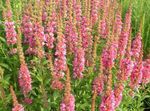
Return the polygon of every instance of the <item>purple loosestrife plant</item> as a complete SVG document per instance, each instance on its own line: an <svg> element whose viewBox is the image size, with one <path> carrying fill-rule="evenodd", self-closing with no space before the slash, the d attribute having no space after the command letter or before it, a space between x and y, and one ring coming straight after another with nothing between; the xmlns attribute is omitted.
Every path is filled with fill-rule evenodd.
<svg viewBox="0 0 150 111"><path fill-rule="evenodd" d="M102 94L104 87L104 79L103 75L99 75L101 76L96 77L93 82L92 87L92 91L94 92L95 90L98 95Z"/></svg>
<svg viewBox="0 0 150 111"><path fill-rule="evenodd" d="M8 45L12 45L16 44L17 40L16 38L16 34L14 22L5 21L5 27L6 35L7 43Z"/></svg>
<svg viewBox="0 0 150 111"><path fill-rule="evenodd" d="M117 83L114 89L114 93L115 101L115 108L117 108L120 104L122 100L123 93L124 87L123 83Z"/></svg>
<svg viewBox="0 0 150 111"><path fill-rule="evenodd" d="M142 83L146 84L150 82L150 59L145 59L147 60L143 61L143 70L142 71L143 75L142 79Z"/></svg>
<svg viewBox="0 0 150 111"><path fill-rule="evenodd" d="M10 2L9 0L6 0L7 6L6 11L5 9L4 14L5 24L4 22L5 28L7 43L7 45L13 45L17 43L17 37L16 39L17 34L16 34L14 21L12 19L12 12Z"/></svg>
<svg viewBox="0 0 150 111"><path fill-rule="evenodd" d="M107 93L106 91L105 95L102 96L102 100L99 108L100 111L115 111L115 106L114 108L115 104L114 93L112 90L107 90Z"/></svg>
<svg viewBox="0 0 150 111"><path fill-rule="evenodd" d="M18 81L19 81L19 85L24 95L26 95L30 92L32 88L31 83L32 79L31 81L30 73L27 67L27 65L22 63L20 67Z"/></svg>
<svg viewBox="0 0 150 111"><path fill-rule="evenodd" d="M94 24L97 22L98 18L98 13L99 9L98 11L99 1L97 0L91 0L91 21L92 25L96 25Z"/></svg>
<svg viewBox="0 0 150 111"><path fill-rule="evenodd" d="M67 47L70 49L68 50L74 53L77 49L77 37L78 39L77 33L76 33L72 22L70 21L71 20L67 21L65 29L65 34L67 41Z"/></svg>
<svg viewBox="0 0 150 111"><path fill-rule="evenodd" d="M10 90L13 101L13 106L12 111L24 111L24 107L20 104L19 104L15 93L12 86L10 86Z"/></svg>
<svg viewBox="0 0 150 111"><path fill-rule="evenodd" d="M131 54L133 58L139 58L140 51L142 46L141 47L142 41L141 33L139 32L136 36L132 43Z"/></svg>
<svg viewBox="0 0 150 111"><path fill-rule="evenodd" d="M82 47L85 49L87 49L91 43L92 43L90 39L90 35L88 34L89 32L89 27L87 18L84 16L83 15L81 22L81 29L82 43Z"/></svg>
<svg viewBox="0 0 150 111"><path fill-rule="evenodd" d="M52 49L54 46L54 40L55 42L54 34L57 23L56 25L56 14L53 10L51 17L50 16L50 21L48 21L47 26L45 30L46 44L46 46L50 49Z"/></svg>
<svg viewBox="0 0 150 111"><path fill-rule="evenodd" d="M58 78L63 78L64 74L64 72L66 69L66 43L65 36L63 35L60 36L62 37L59 37L56 49L55 55L56 57L54 63L54 75L58 76Z"/></svg>
<svg viewBox="0 0 150 111"><path fill-rule="evenodd" d="M80 47L76 50L74 59L73 64L73 70L74 78L82 78L83 76L83 74L82 74L84 70L85 64L85 53L83 48L81 47Z"/></svg>
<svg viewBox="0 0 150 111"><path fill-rule="evenodd" d="M60 106L60 111L75 111L75 99L73 95L71 94L70 96L68 95L69 96L68 99L69 100L63 100Z"/></svg>

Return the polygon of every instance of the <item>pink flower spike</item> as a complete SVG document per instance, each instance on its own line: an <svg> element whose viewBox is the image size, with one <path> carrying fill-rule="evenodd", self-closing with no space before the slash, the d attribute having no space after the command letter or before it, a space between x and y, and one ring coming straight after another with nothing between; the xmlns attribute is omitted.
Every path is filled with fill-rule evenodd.
<svg viewBox="0 0 150 111"><path fill-rule="evenodd" d="M69 100L64 101L66 100L62 100L62 102L60 106L60 111L75 111L75 99L73 95L71 94L69 98L68 96ZM64 97L64 99L65 99L65 98Z"/></svg>
<svg viewBox="0 0 150 111"><path fill-rule="evenodd" d="M28 98L25 98L23 101L27 104L32 104L32 99Z"/></svg>
<svg viewBox="0 0 150 111"><path fill-rule="evenodd" d="M55 42L54 34L56 26L56 13L54 12L52 12L51 19L48 23L46 29L45 27L45 31L46 35L45 33L46 41L46 46L50 49L52 49L54 46L54 40Z"/></svg>
<svg viewBox="0 0 150 111"><path fill-rule="evenodd" d="M12 111L24 111L24 107L20 104L18 104L13 107L15 108L12 108Z"/></svg>
<svg viewBox="0 0 150 111"><path fill-rule="evenodd" d="M66 71L66 41L64 36L62 34L62 38L61 36L60 40L58 40L58 45L57 43L55 55L56 57L54 63L54 75L56 75L61 78L63 78L64 74L64 71Z"/></svg>
<svg viewBox="0 0 150 111"><path fill-rule="evenodd" d="M15 30L15 27L14 22L10 22L6 21L5 24L5 28L6 34L7 44L9 45L13 45L17 43L17 39L16 38L17 34Z"/></svg>
<svg viewBox="0 0 150 111"><path fill-rule="evenodd" d="M93 82L92 86L92 90L98 92L96 93L100 95L102 92L104 88L104 79L102 75L100 77L96 77Z"/></svg>
<svg viewBox="0 0 150 111"><path fill-rule="evenodd" d="M74 78L82 78L83 76L82 72L84 71L85 63L85 53L83 48L81 47L79 48L77 49L79 50L76 50L74 59L73 64L73 70Z"/></svg>
<svg viewBox="0 0 150 111"><path fill-rule="evenodd" d="M26 95L30 92L32 88L31 83L32 82L29 70L28 69L26 64L21 64L19 72L19 78L18 76L19 85L24 95Z"/></svg>
<svg viewBox="0 0 150 111"><path fill-rule="evenodd" d="M113 91L109 91L109 94L102 96L102 100L99 108L100 111L115 111L115 106L114 108L115 104L115 100L114 93Z"/></svg>
<svg viewBox="0 0 150 111"><path fill-rule="evenodd" d="M120 83L119 83L117 84L116 85L114 90L115 102L115 108L117 108L120 104L121 103L123 94L122 94L124 89L124 85Z"/></svg>
<svg viewBox="0 0 150 111"><path fill-rule="evenodd" d="M134 58L138 58L139 56L142 45L142 38L140 33L138 33L134 40L133 39L131 50L131 54Z"/></svg>
<svg viewBox="0 0 150 111"><path fill-rule="evenodd" d="M150 59L145 59L147 60L143 61L143 70L142 71L143 75L142 79L142 83L146 84L150 82Z"/></svg>
<svg viewBox="0 0 150 111"><path fill-rule="evenodd" d="M135 62L132 73L131 72L130 80L130 84L129 84L132 89L134 89L138 88L139 84L142 82L142 78L143 74L142 71L143 67L142 64L138 64L138 62Z"/></svg>

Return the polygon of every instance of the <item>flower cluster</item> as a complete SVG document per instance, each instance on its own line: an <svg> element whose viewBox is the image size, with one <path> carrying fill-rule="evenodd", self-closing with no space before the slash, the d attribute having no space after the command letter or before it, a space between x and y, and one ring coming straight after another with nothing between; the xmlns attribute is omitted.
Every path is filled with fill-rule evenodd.
<svg viewBox="0 0 150 111"><path fill-rule="evenodd" d="M52 49L54 46L54 44L53 44L55 40L54 35L56 24L56 13L54 12L52 12L51 19L47 24L47 26L45 30L46 44L46 46L50 49Z"/></svg>
<svg viewBox="0 0 150 111"><path fill-rule="evenodd" d="M15 105L12 109L12 111L24 111L24 107L20 104Z"/></svg>
<svg viewBox="0 0 150 111"><path fill-rule="evenodd" d="M32 88L31 83L32 81L31 80L30 73L28 69L26 64L21 64L19 72L19 78L18 76L19 85L24 95L28 95L26 94L29 93L29 92Z"/></svg>
<svg viewBox="0 0 150 111"><path fill-rule="evenodd" d="M67 41L67 45L69 49L71 52L75 52L77 49L77 33L76 33L73 25L71 21L67 21L65 30L65 34Z"/></svg>
<svg viewBox="0 0 150 111"><path fill-rule="evenodd" d="M99 108L100 111L115 111L115 101L114 92L112 90L108 90L104 96L102 96L102 100Z"/></svg>
<svg viewBox="0 0 150 111"><path fill-rule="evenodd" d="M134 58L138 58L139 56L140 51L142 46L141 47L142 42L142 38L140 33L139 32L135 38L132 43L131 54Z"/></svg>
<svg viewBox="0 0 150 111"><path fill-rule="evenodd" d="M130 80L130 84L129 84L132 90L133 89L138 88L140 82L141 84L142 81L142 75L143 75L142 71L143 67L141 63L140 65L139 62L135 62L132 73L131 72Z"/></svg>
<svg viewBox="0 0 150 111"><path fill-rule="evenodd" d="M58 40L58 42L56 48L55 56L56 56L54 63L54 75L55 75L59 78L65 77L64 76L64 72L66 69L66 41L64 36L62 35Z"/></svg>
<svg viewBox="0 0 150 111"><path fill-rule="evenodd" d="M146 84L150 82L150 59L145 59L147 60L143 61L143 70L142 71L143 75L142 79L142 83L145 83Z"/></svg>
<svg viewBox="0 0 150 111"><path fill-rule="evenodd" d="M73 64L73 68L74 78L82 78L83 76L82 72L84 71L85 63L85 53L83 48L81 47L79 47L78 50L76 50L74 59Z"/></svg>
<svg viewBox="0 0 150 111"><path fill-rule="evenodd" d="M29 45L29 47L34 47L35 45L35 41L33 37L34 37L33 34L33 24L31 23L30 16L28 14L24 14L22 18L22 31L24 35L24 43L28 43Z"/></svg>
<svg viewBox="0 0 150 111"><path fill-rule="evenodd" d="M117 50L116 49L117 45L113 43L109 46L111 47L108 47L104 49L103 48L102 57L102 63L103 67L107 69L107 68L111 68L113 66L115 58L116 58L117 54Z"/></svg>
<svg viewBox="0 0 150 111"><path fill-rule="evenodd" d="M119 38L118 47L119 45L118 50L118 54L122 56L125 54L125 51L127 44L129 34L126 32L122 31L120 37Z"/></svg>
<svg viewBox="0 0 150 111"><path fill-rule="evenodd" d="M102 19L100 23L100 28L99 33L100 31L101 38L105 39L107 37L108 33L107 24L105 19Z"/></svg>
<svg viewBox="0 0 150 111"><path fill-rule="evenodd" d="M90 37L88 33L89 31L88 25L88 21L86 17L84 16L82 17L81 26L81 30L82 42L82 46L84 49L88 48L88 47L91 43Z"/></svg>
<svg viewBox="0 0 150 111"><path fill-rule="evenodd" d="M64 99L61 103L60 107L60 111L75 111L75 99L73 95L71 93L69 97L66 98L68 98L67 101L64 97Z"/></svg>
<svg viewBox="0 0 150 111"><path fill-rule="evenodd" d="M15 91L14 91L12 86L10 86L10 91L12 96L13 102L13 106L12 111L24 111L24 107L20 104L19 104L16 96Z"/></svg>
<svg viewBox="0 0 150 111"><path fill-rule="evenodd" d="M123 94L124 86L122 83L118 83L115 87L114 91L115 103L115 108L117 108L120 104L121 103Z"/></svg>
<svg viewBox="0 0 150 111"><path fill-rule="evenodd" d="M126 81L131 74L132 70L134 66L133 61L129 60L131 59L125 58L121 60L120 68L121 74L118 74L118 80L121 80Z"/></svg>
<svg viewBox="0 0 150 111"><path fill-rule="evenodd" d="M104 88L104 80L103 75L100 76L95 78L92 85L92 90L95 91L96 91L96 93L100 95L102 92Z"/></svg>
<svg viewBox="0 0 150 111"><path fill-rule="evenodd" d="M17 34L16 34L14 22L12 22L6 21L5 24L5 28L7 41L8 46L9 45L13 44L12 45L16 44L17 40L16 38Z"/></svg>
<svg viewBox="0 0 150 111"><path fill-rule="evenodd" d="M34 37L39 40L40 45L42 46L46 43L44 43L46 40L44 32L44 28L40 23L36 22L35 21L33 30L34 32Z"/></svg>
<svg viewBox="0 0 150 111"><path fill-rule="evenodd" d="M91 21L93 25L95 24L98 19L98 10L99 6L98 8L99 4L99 1L97 0L91 0Z"/></svg>

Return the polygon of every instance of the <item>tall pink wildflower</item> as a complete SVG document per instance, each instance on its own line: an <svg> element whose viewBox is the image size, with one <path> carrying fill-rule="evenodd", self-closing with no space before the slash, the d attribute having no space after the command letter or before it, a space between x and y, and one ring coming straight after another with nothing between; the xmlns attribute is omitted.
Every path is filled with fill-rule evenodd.
<svg viewBox="0 0 150 111"><path fill-rule="evenodd" d="M119 38L118 45L119 46L118 50L118 54L122 57L124 56L126 47L127 47L127 43L130 32L131 24L131 12L132 14L131 9L130 7L127 13L126 13L124 26Z"/></svg>
<svg viewBox="0 0 150 111"><path fill-rule="evenodd" d="M119 45L118 50L118 54L122 56L124 56L126 47L127 45L128 38L129 34L126 32L122 31L120 37L119 38L118 47Z"/></svg>
<svg viewBox="0 0 150 111"><path fill-rule="evenodd" d="M111 47L108 47L104 49L103 48L102 57L102 64L104 68L111 68L113 66L115 58L116 58L117 53L116 46L117 48L116 44L113 44L113 43L109 46Z"/></svg>
<svg viewBox="0 0 150 111"><path fill-rule="evenodd" d="M105 1L106 0L100 0L99 3L99 5L100 9L104 9Z"/></svg>
<svg viewBox="0 0 150 111"><path fill-rule="evenodd" d="M8 45L12 45L16 44L17 40L16 38L17 34L16 34L14 22L12 20L12 12L10 9L6 11L5 14L6 19L5 22L5 27L6 35L7 43Z"/></svg>
<svg viewBox="0 0 150 111"><path fill-rule="evenodd" d="M40 43L42 47L45 43L44 43L46 40L44 32L44 28L40 23L36 22L34 24L34 36L36 39L37 37Z"/></svg>
<svg viewBox="0 0 150 111"><path fill-rule="evenodd" d="M58 37L58 42L56 48L55 56L56 56L54 63L54 75L58 76L58 78L62 78L64 76L64 72L66 69L66 41L64 35L60 35L62 36L59 38Z"/></svg>
<svg viewBox="0 0 150 111"><path fill-rule="evenodd" d="M12 111L24 111L24 107L20 104L19 104L15 93L12 86L10 86L10 90L12 97L13 102L13 106Z"/></svg>
<svg viewBox="0 0 150 111"><path fill-rule="evenodd" d="M103 18L100 22L100 26L98 27L100 27L99 31L101 38L105 39L107 37L108 33L107 24L105 19Z"/></svg>
<svg viewBox="0 0 150 111"><path fill-rule="evenodd" d="M139 85L142 81L142 74L143 76L142 71L142 67L143 69L141 62L140 64L137 62L135 62L133 70L130 77L130 84L129 84L132 89L138 88Z"/></svg>
<svg viewBox="0 0 150 111"><path fill-rule="evenodd" d="M134 40L133 39L131 50L131 54L134 58L138 58L140 53L141 48L142 46L141 47L142 41L141 33L138 33Z"/></svg>
<svg viewBox="0 0 150 111"><path fill-rule="evenodd" d="M81 32L82 42L82 46L84 49L89 48L87 47L91 44L90 35L87 33L89 33L89 29L88 22L87 18L83 16L82 18L81 25Z"/></svg>
<svg viewBox="0 0 150 111"><path fill-rule="evenodd" d="M33 24L31 23L30 16L29 15L25 13L23 16L22 21L22 31L24 35L24 43L28 43L30 48L34 47L35 45L35 39L33 37Z"/></svg>
<svg viewBox="0 0 150 111"><path fill-rule="evenodd" d="M26 95L30 92L32 88L31 83L32 82L29 70L28 69L26 64L21 64L19 72L19 78L18 76L19 85L24 95Z"/></svg>
<svg viewBox="0 0 150 111"><path fill-rule="evenodd" d="M75 5L75 9L74 7L75 12L76 16L75 14L76 18L77 24L80 24L82 18L81 17L82 15L81 4L77 2Z"/></svg>
<svg viewBox="0 0 150 111"><path fill-rule="evenodd" d="M96 91L96 93L100 95L100 93L101 95L104 88L104 80L103 75L100 76L95 78L92 85L92 90L95 91Z"/></svg>
<svg viewBox="0 0 150 111"><path fill-rule="evenodd" d="M12 109L12 111L24 111L24 107L20 104L15 105Z"/></svg>
<svg viewBox="0 0 150 111"><path fill-rule="evenodd" d="M122 23L123 25L121 15L119 11L118 11L116 15L115 22L115 27L114 32L119 36L120 36L122 29Z"/></svg>
<svg viewBox="0 0 150 111"><path fill-rule="evenodd" d="M133 61L132 62L129 58L125 58L121 60L120 69L121 73L118 74L118 80L126 81L131 74L132 71L134 66Z"/></svg>
<svg viewBox="0 0 150 111"><path fill-rule="evenodd" d="M142 83L146 84L150 82L150 59L145 59L147 60L143 61L143 70L142 71L143 75L142 79Z"/></svg>
<svg viewBox="0 0 150 111"><path fill-rule="evenodd" d="M82 72L84 71L85 63L85 52L83 48L81 47L80 47L76 50L74 59L73 64L73 68L74 78L82 78L83 76Z"/></svg>
<svg viewBox="0 0 150 111"><path fill-rule="evenodd" d="M77 37L78 39L77 33L76 33L73 25L71 21L67 21L65 30L65 34L67 41L67 47L68 47L70 51L75 52L77 49Z"/></svg>
<svg viewBox="0 0 150 111"><path fill-rule="evenodd" d="M115 108L117 108L120 104L122 100L123 91L124 89L124 85L122 83L118 83L118 85L117 83L114 90L115 104Z"/></svg>
<svg viewBox="0 0 150 111"><path fill-rule="evenodd" d="M112 90L108 90L106 94L102 96L102 100L100 105L99 108L100 111L115 111L115 106L114 108L115 104L114 93Z"/></svg>
<svg viewBox="0 0 150 111"><path fill-rule="evenodd" d="M52 12L51 18L49 22L48 21L47 26L45 30L46 35L45 33L46 41L46 46L50 49L52 49L54 46L54 44L53 44L55 40L54 35L55 30L56 26L56 13L54 12Z"/></svg>
<svg viewBox="0 0 150 111"><path fill-rule="evenodd" d="M75 99L73 95L71 93L70 96L69 95L68 100L65 100L65 97L64 100L62 100L60 107L60 111L75 111Z"/></svg>
<svg viewBox="0 0 150 111"><path fill-rule="evenodd" d="M91 0L91 21L93 25L97 22L98 18L98 13L99 9L98 11L99 1L97 0Z"/></svg>

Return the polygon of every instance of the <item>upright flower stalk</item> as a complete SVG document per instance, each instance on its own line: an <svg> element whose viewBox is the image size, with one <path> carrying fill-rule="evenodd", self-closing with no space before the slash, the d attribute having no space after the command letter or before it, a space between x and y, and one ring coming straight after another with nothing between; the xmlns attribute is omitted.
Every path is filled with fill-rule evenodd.
<svg viewBox="0 0 150 111"><path fill-rule="evenodd" d="M35 56L36 52L35 50L36 42L34 35L34 31L33 33L34 29L33 30L34 27L32 22L31 19L32 18L30 12L31 14L31 7L32 9L31 4L29 4L29 7L24 7L26 8L28 8L24 11L22 19L22 24L21 29L24 35L24 42L26 45L27 43L29 47L28 48L25 53L28 54L34 54Z"/></svg>
<svg viewBox="0 0 150 111"><path fill-rule="evenodd" d="M12 111L24 111L24 107L20 104L19 104L15 93L12 86L10 86L10 91L12 96L13 102L13 106Z"/></svg>
<svg viewBox="0 0 150 111"><path fill-rule="evenodd" d="M98 11L99 1L97 0L91 0L91 13L90 17L91 15L91 20L92 26L95 25L96 21L97 23L98 17L98 13L99 9Z"/></svg>
<svg viewBox="0 0 150 111"><path fill-rule="evenodd" d="M82 78L83 77L83 73L85 66L85 52L82 46L82 45L81 30L79 26L78 33L78 40L77 49L74 54L73 66L73 70L74 78Z"/></svg>
<svg viewBox="0 0 150 111"><path fill-rule="evenodd" d="M57 23L56 22L56 13L53 11L50 17L50 21L49 19L46 27L45 30L46 44L47 48L48 46L48 49L52 49L54 47L54 43L55 39L54 34Z"/></svg>
<svg viewBox="0 0 150 111"><path fill-rule="evenodd" d="M134 65L133 70L130 77L130 83L129 85L131 88L133 90L138 88L140 83L142 83L142 79L143 75L142 71L143 69L143 54L142 39L141 34L142 30L141 27L142 29L142 24L140 24L139 32L138 33L135 39L132 43L131 52L132 57L135 61L134 60Z"/></svg>
<svg viewBox="0 0 150 111"><path fill-rule="evenodd" d="M115 111L115 102L114 91L112 89L112 75L109 71L107 77L107 84L106 82L107 86L104 94L102 97L102 100L100 105L99 108L100 111Z"/></svg>
<svg viewBox="0 0 150 111"><path fill-rule="evenodd" d="M132 43L131 53L133 58L135 59L139 58L140 51L141 49L142 41L141 32L138 32L138 33Z"/></svg>
<svg viewBox="0 0 150 111"><path fill-rule="evenodd" d="M56 57L54 63L54 75L55 81L56 79L58 83L59 79L63 78L64 76L64 71L66 71L66 40L64 35L62 31L62 17L59 15L57 19L58 19L58 24L56 25L58 25L57 29L58 27L57 36L57 43L55 55Z"/></svg>
<svg viewBox="0 0 150 111"><path fill-rule="evenodd" d="M74 78L82 78L83 76L82 72L84 71L85 64L85 60L84 55L85 57L84 49L81 47L79 47L75 54L75 55L74 59L73 64Z"/></svg>
<svg viewBox="0 0 150 111"><path fill-rule="evenodd" d="M116 82L114 90L115 102L115 108L117 108L120 104L122 100L123 92L125 87L124 83L127 81L131 74L133 67L134 64L133 63L131 59L131 52L130 54L131 50L131 31L130 34L128 41L128 44L126 52L126 58L121 59L120 65L119 68L120 68L117 75L117 84Z"/></svg>
<svg viewBox="0 0 150 111"><path fill-rule="evenodd" d="M147 60L143 61L143 68L142 72L143 74L142 79L142 83L147 84L150 82L150 59L145 59Z"/></svg>
<svg viewBox="0 0 150 111"><path fill-rule="evenodd" d="M71 86L70 73L69 68L67 68L66 75L65 89L65 93L62 101L60 105L60 111L75 111L75 99L73 95L71 93Z"/></svg>
<svg viewBox="0 0 150 111"><path fill-rule="evenodd" d="M118 47L119 45L118 50L118 54L120 61L122 57L123 59L125 52L125 51L127 44L128 39L130 31L131 23L131 17L132 11L130 6L129 9L127 13L126 13L124 26L119 38Z"/></svg>
<svg viewBox="0 0 150 111"><path fill-rule="evenodd" d="M20 89L21 87L21 90L25 97L31 90L32 88L31 82L32 82L29 70L28 69L26 62L25 64L25 59L21 43L21 32L19 26L18 29L17 42L17 46L20 62L21 66L20 64L19 77L18 78Z"/></svg>
<svg viewBox="0 0 150 111"><path fill-rule="evenodd" d="M103 68L102 63L102 59L100 55L100 64L101 62L100 66L99 70L100 70L98 77L95 77L92 83L92 98L91 111L95 111L95 103L97 95L101 95L104 89L104 81L105 83L104 75L102 69L103 69L102 66Z"/></svg>
<svg viewBox="0 0 150 111"><path fill-rule="evenodd" d="M142 78L143 74L142 71L143 67L142 60L143 55L143 51L141 48L140 55L137 62L134 63L134 67L130 77L130 84L129 85L132 90L137 89L138 88L140 83L142 82Z"/></svg>
<svg viewBox="0 0 150 111"><path fill-rule="evenodd" d="M5 12L4 11L5 25L6 37L7 41L7 45L13 45L17 43L16 35L17 36L15 29L15 25L12 19L12 14L10 2L9 0L6 0L7 8Z"/></svg>

